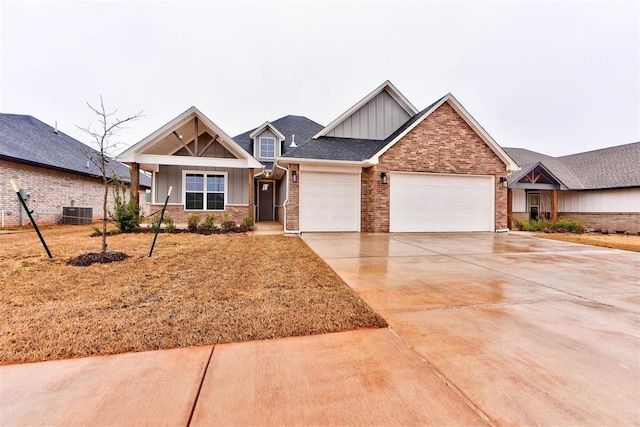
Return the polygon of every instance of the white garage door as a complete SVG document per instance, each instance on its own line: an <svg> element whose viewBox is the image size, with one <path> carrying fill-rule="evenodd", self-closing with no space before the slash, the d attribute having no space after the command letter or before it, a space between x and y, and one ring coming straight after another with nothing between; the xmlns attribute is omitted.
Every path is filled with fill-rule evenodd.
<svg viewBox="0 0 640 427"><path fill-rule="evenodd" d="M320 231L360 231L360 173L345 173L304 171L300 174L299 183L300 213L299 211L300 228L301 232Z"/></svg>
<svg viewBox="0 0 640 427"><path fill-rule="evenodd" d="M494 176L479 176L444 174L425 174L391 173L390 178L390 232L448 232L471 231L494 231Z"/></svg>

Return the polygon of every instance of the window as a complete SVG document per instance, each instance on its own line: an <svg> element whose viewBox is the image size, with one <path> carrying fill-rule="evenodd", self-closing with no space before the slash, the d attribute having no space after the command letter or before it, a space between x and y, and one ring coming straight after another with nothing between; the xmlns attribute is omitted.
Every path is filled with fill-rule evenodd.
<svg viewBox="0 0 640 427"><path fill-rule="evenodd" d="M226 174L185 173L185 210L224 210L225 206L225 184Z"/></svg>
<svg viewBox="0 0 640 427"><path fill-rule="evenodd" d="M272 159L275 158L275 138L265 137L259 137L259 158L268 158Z"/></svg>

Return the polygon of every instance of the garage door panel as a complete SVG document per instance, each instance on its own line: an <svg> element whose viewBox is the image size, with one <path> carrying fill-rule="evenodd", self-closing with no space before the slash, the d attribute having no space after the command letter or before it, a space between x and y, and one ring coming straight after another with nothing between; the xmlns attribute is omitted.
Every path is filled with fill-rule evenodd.
<svg viewBox="0 0 640 427"><path fill-rule="evenodd" d="M308 171L300 176L300 231L360 231L360 174L350 173L314 172Z"/></svg>
<svg viewBox="0 0 640 427"><path fill-rule="evenodd" d="M390 212L390 232L432 232L465 231L494 231L494 177L488 176L417 174L393 173L391 177Z"/></svg>

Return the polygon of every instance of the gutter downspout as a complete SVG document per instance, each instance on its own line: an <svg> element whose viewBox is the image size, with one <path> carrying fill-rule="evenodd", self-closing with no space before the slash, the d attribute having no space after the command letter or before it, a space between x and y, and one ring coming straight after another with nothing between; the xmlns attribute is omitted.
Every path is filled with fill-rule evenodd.
<svg viewBox="0 0 640 427"><path fill-rule="evenodd" d="M287 206L289 199L289 182L288 180L289 172L288 168L280 167L277 162L274 162L274 166L281 169L285 172L286 182L286 186L285 199L283 203L283 208L284 212L283 216L284 228L284 234L300 234L300 230L291 230L287 229Z"/></svg>

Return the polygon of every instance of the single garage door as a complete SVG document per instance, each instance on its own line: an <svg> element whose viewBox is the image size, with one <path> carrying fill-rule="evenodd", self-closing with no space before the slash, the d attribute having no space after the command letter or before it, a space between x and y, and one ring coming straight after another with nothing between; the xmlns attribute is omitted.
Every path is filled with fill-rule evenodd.
<svg viewBox="0 0 640 427"><path fill-rule="evenodd" d="M299 190L300 210L299 214L300 228L301 232L360 231L360 173L346 173L303 171L299 179Z"/></svg>
<svg viewBox="0 0 640 427"><path fill-rule="evenodd" d="M390 232L450 232L473 231L494 231L494 176L480 176L445 174L394 173L390 174Z"/></svg>

